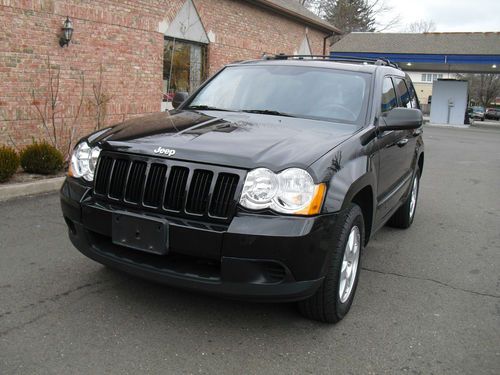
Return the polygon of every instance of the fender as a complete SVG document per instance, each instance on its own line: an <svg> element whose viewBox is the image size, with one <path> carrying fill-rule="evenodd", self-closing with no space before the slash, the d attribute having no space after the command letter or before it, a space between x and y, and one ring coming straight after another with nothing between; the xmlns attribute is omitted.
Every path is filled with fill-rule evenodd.
<svg viewBox="0 0 500 375"><path fill-rule="evenodd" d="M325 182L328 187L323 206L323 213L329 213L340 211L346 207L357 193L367 186L371 187L372 191L376 191L377 181L376 172L374 143L370 142L364 147L360 145L360 138L356 139L351 139L343 144L342 150L335 149L325 155L314 163L311 167L320 177L320 181Z"/></svg>
<svg viewBox="0 0 500 375"><path fill-rule="evenodd" d="M373 203L372 208L374 213L375 211L376 203L376 199L374 193L376 190L376 178L374 173L368 172L353 183L348 191L345 195L341 208L341 210L345 209L352 201L355 196L362 190L367 187L370 187L372 191L372 201Z"/></svg>
<svg viewBox="0 0 500 375"><path fill-rule="evenodd" d="M373 126L362 130L360 136L355 138L354 137L343 143L342 150L334 149L315 162L311 167L322 177L321 181L327 183L328 187L323 206L323 213L339 212L343 210L351 203L358 193L367 187L371 187L371 198L370 217L366 217L366 242L371 237L373 224L375 219L376 207L377 175L377 167L376 158L377 154L376 143L373 136L374 132ZM364 210L369 210L365 205Z"/></svg>

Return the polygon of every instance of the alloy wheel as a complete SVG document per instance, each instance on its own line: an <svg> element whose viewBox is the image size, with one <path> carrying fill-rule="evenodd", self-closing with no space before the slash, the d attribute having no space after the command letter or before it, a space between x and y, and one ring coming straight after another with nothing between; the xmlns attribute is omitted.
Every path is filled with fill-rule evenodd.
<svg viewBox="0 0 500 375"><path fill-rule="evenodd" d="M358 270L359 259L360 255L361 241L360 231L357 226L353 226L350 232L344 253L339 283L339 298L341 303L345 303L349 298L353 289L354 284Z"/></svg>

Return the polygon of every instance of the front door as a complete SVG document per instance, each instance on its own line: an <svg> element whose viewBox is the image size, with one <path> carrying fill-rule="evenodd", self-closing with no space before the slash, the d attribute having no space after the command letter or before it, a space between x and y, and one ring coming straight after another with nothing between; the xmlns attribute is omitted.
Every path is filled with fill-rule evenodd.
<svg viewBox="0 0 500 375"><path fill-rule="evenodd" d="M409 148L409 142L408 131L387 131L379 134L377 140L379 152L378 163L378 184L377 207L377 221L386 219L386 216L393 212L392 210L402 198L409 185L411 178L411 157L408 152ZM391 77L384 77L381 110L381 116L398 106L398 100L394 86L393 81Z"/></svg>

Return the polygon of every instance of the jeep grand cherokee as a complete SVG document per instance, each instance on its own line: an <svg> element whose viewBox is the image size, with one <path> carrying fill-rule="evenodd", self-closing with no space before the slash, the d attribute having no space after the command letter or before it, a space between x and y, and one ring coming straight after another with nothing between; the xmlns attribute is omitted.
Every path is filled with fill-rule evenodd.
<svg viewBox="0 0 500 375"><path fill-rule="evenodd" d="M386 223L402 228L410 227L414 219L423 164L422 116L411 80L403 71L389 61L278 56L273 58L229 64L187 98L180 94L174 98L175 110L130 120L96 132L81 140L74 151L68 176L61 190L62 209L72 243L84 254L102 264L151 280L196 291L260 301L298 301L299 309L306 317L327 322L338 322L350 310L359 278L361 253L373 234Z"/></svg>

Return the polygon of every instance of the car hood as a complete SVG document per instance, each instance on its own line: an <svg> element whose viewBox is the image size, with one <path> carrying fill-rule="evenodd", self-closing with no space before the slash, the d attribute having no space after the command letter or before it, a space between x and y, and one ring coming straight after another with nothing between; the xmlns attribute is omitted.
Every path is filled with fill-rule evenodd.
<svg viewBox="0 0 500 375"><path fill-rule="evenodd" d="M103 149L146 155L249 169L259 167L266 167L275 171L292 166L306 168L317 159L356 132L356 126L323 121L237 112L209 111L172 111L158 113L139 118L131 119L95 134L89 141L93 144L100 144ZM174 155L168 156L155 152L159 147L175 151Z"/></svg>

